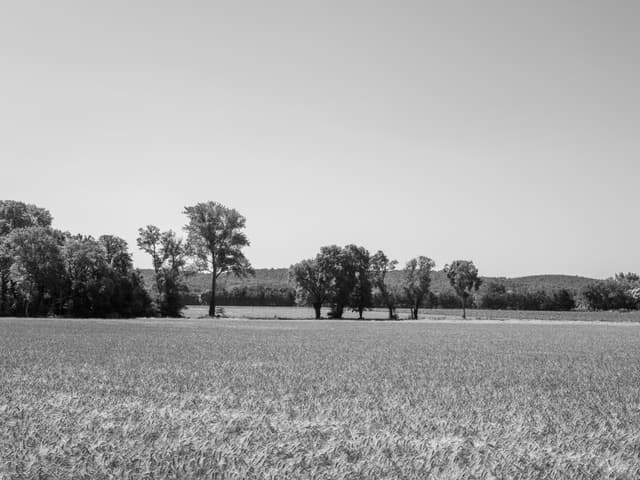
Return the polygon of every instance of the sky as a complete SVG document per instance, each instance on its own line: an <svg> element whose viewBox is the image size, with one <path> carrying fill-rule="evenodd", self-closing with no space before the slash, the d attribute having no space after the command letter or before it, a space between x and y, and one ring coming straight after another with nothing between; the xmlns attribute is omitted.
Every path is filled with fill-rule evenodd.
<svg viewBox="0 0 640 480"><path fill-rule="evenodd" d="M640 271L640 222L637 190L640 171L640 1L376 1L213 1L161 0L59 1L2 0L0 12L0 198L34 203L52 211L55 228L92 235L115 234L129 241L137 267L148 267L151 261L134 246L138 228L149 224L182 232L185 206L212 200L237 209L247 218L246 232L252 243L245 252L255 268L284 267L315 255L322 245L357 243L374 252L380 249L402 262L420 254L434 258L438 270L454 259L472 259L483 275L508 277L552 273L606 278L618 271Z"/></svg>

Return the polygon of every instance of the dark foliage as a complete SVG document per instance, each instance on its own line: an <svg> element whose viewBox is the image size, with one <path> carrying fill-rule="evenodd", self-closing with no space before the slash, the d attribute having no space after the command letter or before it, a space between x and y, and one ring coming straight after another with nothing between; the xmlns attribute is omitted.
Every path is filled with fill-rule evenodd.
<svg viewBox="0 0 640 480"><path fill-rule="evenodd" d="M224 288L216 291L216 304L228 306L296 306L296 293L294 289L290 288L274 288L259 286L243 287L234 287L228 290ZM195 304L209 304L210 300L211 292L207 292L198 296L193 295L188 298Z"/></svg>
<svg viewBox="0 0 640 480"><path fill-rule="evenodd" d="M51 214L43 208L12 201L0 201L0 315L19 316L40 316L63 315L78 317L125 317L146 316L151 314L151 301L145 289L142 275L134 269L124 240L111 236L103 236L99 240L51 229Z"/></svg>
<svg viewBox="0 0 640 480"><path fill-rule="evenodd" d="M533 290L524 290L518 291L508 290L505 285L499 282L493 281L487 285L487 289L485 293L481 295L479 304L481 308L490 309L526 310L543 311L570 311L576 308L576 303L574 293L567 289L559 289L551 291L546 291L541 289Z"/></svg>
<svg viewBox="0 0 640 480"><path fill-rule="evenodd" d="M640 305L632 293L634 291L625 282L614 279L610 279L603 282L595 282L587 286L582 293L586 306L590 310L630 310L639 308Z"/></svg>

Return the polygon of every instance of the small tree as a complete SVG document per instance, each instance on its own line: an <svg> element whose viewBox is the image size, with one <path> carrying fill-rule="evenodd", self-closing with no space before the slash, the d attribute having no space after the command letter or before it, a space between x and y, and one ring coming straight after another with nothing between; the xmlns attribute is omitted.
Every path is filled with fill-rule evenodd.
<svg viewBox="0 0 640 480"><path fill-rule="evenodd" d="M290 278L296 285L296 302L302 305L310 305L314 308L316 320L321 318L321 308L328 298L331 281L320 267L316 259L304 260L290 267L289 274Z"/></svg>
<svg viewBox="0 0 640 480"><path fill-rule="evenodd" d="M354 245L349 245L344 248L353 267L355 279L353 288L350 297L349 302L354 311L358 311L359 319L363 319L363 313L366 308L370 308L372 304L372 284L370 270L370 254L365 248Z"/></svg>
<svg viewBox="0 0 640 480"><path fill-rule="evenodd" d="M410 314L412 319L417 319L419 309L422 305L423 301L429 292L431 279L431 272L436 263L428 257L421 256L408 261L405 268L403 283L403 287L407 299L410 304Z"/></svg>
<svg viewBox="0 0 640 480"><path fill-rule="evenodd" d="M463 318L466 319L466 301L474 290L478 290L482 282L478 275L478 270L475 266L472 261L460 260L455 260L450 265L446 265L444 270L452 286L462 301L463 311Z"/></svg>
<svg viewBox="0 0 640 480"><path fill-rule="evenodd" d="M246 220L239 212L216 202L207 202L184 208L184 212L188 218L189 222L184 228L188 235L187 240L188 252L195 257L197 268L201 271L211 272L212 276L211 285L211 296L209 306L209 316L215 316L215 301L217 280L220 276L230 273L243 277L254 274L251 264L242 251L243 248L251 245L244 231Z"/></svg>
<svg viewBox="0 0 640 480"><path fill-rule="evenodd" d="M182 240L172 231L161 232L156 226L150 225L144 228L139 229L139 235L137 242L139 248L151 255L155 277L155 286L157 290L156 300L161 316L178 317L184 307L183 296L187 289L184 282L184 269L186 262L186 250Z"/></svg>
<svg viewBox="0 0 640 480"><path fill-rule="evenodd" d="M152 259L152 266L154 271L154 275L156 294L156 303L159 304L159 298L162 292L161 282L162 256L160 250L160 243L161 231L156 225L148 225L147 226L138 230L139 235L137 239L138 248L150 255Z"/></svg>
<svg viewBox="0 0 640 480"><path fill-rule="evenodd" d="M397 301L397 295L395 291L394 286L388 283L388 273L394 271L398 262L395 260L391 260L381 251L379 251L371 257L370 265L372 282L373 287L379 292L381 298L389 312L389 319L397 319L396 309Z"/></svg>

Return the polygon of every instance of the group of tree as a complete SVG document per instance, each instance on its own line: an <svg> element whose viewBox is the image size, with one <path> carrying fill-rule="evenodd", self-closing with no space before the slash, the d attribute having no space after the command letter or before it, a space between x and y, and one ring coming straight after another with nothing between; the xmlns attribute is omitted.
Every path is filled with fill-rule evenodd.
<svg viewBox="0 0 640 480"><path fill-rule="evenodd" d="M304 260L290 267L290 277L296 286L296 297L298 305L311 305L314 309L316 318L321 318L321 309L325 306L329 307L328 317L341 319L346 308L350 308L362 318L365 310L372 307L376 298L388 309L390 319L397 319L397 308L401 306L409 306L411 318L417 319L419 310L430 300L431 274L435 265L434 261L425 256L420 256L407 262L400 282L391 282L389 273L397 269L398 262L389 258L384 252L379 251L372 256L365 248L355 245L344 246L330 245L321 248L319 253L313 258ZM481 284L477 269L471 261L457 260L446 266L445 270L452 286L460 298L464 316L468 298Z"/></svg>
<svg viewBox="0 0 640 480"><path fill-rule="evenodd" d="M52 216L48 210L26 203L6 200L0 202L0 315L23 316L64 315L79 317L131 317L153 314L151 302L139 273L134 269L126 241L111 235L104 235L95 240L92 236L75 235L52 228Z"/></svg>
<svg viewBox="0 0 640 480"><path fill-rule="evenodd" d="M615 276L604 281L593 282L585 287L581 294L586 308L590 310L627 310L640 309L640 276L635 273L618 273Z"/></svg>
<svg viewBox="0 0 640 480"><path fill-rule="evenodd" d="M216 281L220 276L232 273L243 277L254 272L241 249L250 244L244 232L245 220L237 211L215 202L200 203L184 209L189 221L185 227L187 238L183 240L170 230L163 232L152 224L138 230L137 246L151 256L154 275L154 283L151 295L146 291L141 273L134 269L126 241L113 235L104 235L95 240L92 236L75 235L52 228L52 216L48 210L26 203L6 200L0 202L0 315L24 316L37 315L63 315L81 317L179 316L188 295L185 279L192 272L203 271L212 273L212 291L209 314L215 315L215 299Z"/></svg>
<svg viewBox="0 0 640 480"><path fill-rule="evenodd" d="M156 226L150 225L140 229L137 243L140 248L151 256L154 273L153 297L160 315L174 317L179 316L189 295L185 280L188 275L197 272L211 272L211 293L208 298L210 316L216 316L216 291L217 281L222 275L233 274L240 276L252 275L253 269L241 249L249 245L249 241L244 231L246 220L238 211L216 202L206 202L186 207L184 213L189 220L184 229L187 233L186 240L181 239L171 230L163 232Z"/></svg>
<svg viewBox="0 0 640 480"><path fill-rule="evenodd" d="M365 310L374 306L388 308L389 318L397 318L397 307L409 307L411 318L418 318L419 309L424 307L463 308L463 318L468 307L477 305L489 309L552 310L571 310L577 307L593 310L627 310L640 308L640 275L622 272L607 280L592 282L577 295L569 289L512 291L500 282L490 282L482 296L476 294L482 282L472 261L456 260L445 266L444 271L452 288L436 294L430 290L434 261L422 255L408 261L403 270L396 272L398 263L380 251L372 255L363 247L355 245L322 247L314 258L304 260L290 267L289 276L296 289L237 286L229 290L216 288L220 277L231 275L245 277L255 273L242 250L250 243L244 231L246 220L238 211L215 202L200 203L183 209L188 221L184 228L188 236L182 240L173 230L163 231L151 224L139 230L137 246L151 256L153 271L153 284L150 295L145 289L141 273L134 268L126 241L113 235L104 235L96 239L90 236L74 235L53 228L51 212L38 206L9 200L0 202L0 315L63 315L85 317L179 316L187 301L209 303L209 316L215 316L217 302L238 305L311 305L320 319L322 307L329 307L328 317L342 318L346 309L352 309L362 318ZM196 272L211 273L211 289L205 294L191 294L186 285L187 277Z"/></svg>
<svg viewBox="0 0 640 480"><path fill-rule="evenodd" d="M564 288L557 289L549 291L542 289L529 290L525 289L515 290L509 289L502 283L498 281L492 281L487 284L486 292L480 296L479 303L480 308L489 309L511 310L552 311L570 311L576 308L576 302L575 295L571 290Z"/></svg>
<svg viewBox="0 0 640 480"><path fill-rule="evenodd" d="M185 305L185 301L188 291L184 279L188 272L185 269L187 261L186 247L183 241L171 230L161 232L159 228L153 225L149 225L144 228L140 228L137 243L138 247L151 256L154 275L154 283L153 294L157 315L168 317L179 317Z"/></svg>

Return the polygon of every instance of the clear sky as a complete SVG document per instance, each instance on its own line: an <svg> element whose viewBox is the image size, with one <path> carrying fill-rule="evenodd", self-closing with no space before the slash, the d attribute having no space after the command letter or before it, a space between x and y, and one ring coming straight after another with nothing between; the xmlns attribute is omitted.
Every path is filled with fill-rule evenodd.
<svg viewBox="0 0 640 480"><path fill-rule="evenodd" d="M210 199L237 208L247 219L247 232L253 244L246 252L255 267L282 267L315 254L321 245L359 243L373 252L380 249L403 262L415 255L430 255L439 267L456 258L473 259L483 275L510 276L558 272L603 278L621 270L640 271L640 223L638 193L640 156L640 2L631 1L348 1L174 1L150 0L56 1L2 0L0 12L0 198L35 203L52 211L56 228L93 235L112 233L129 240L138 267L151 263L135 247L137 228L150 223L180 231L185 222L182 207Z"/></svg>

